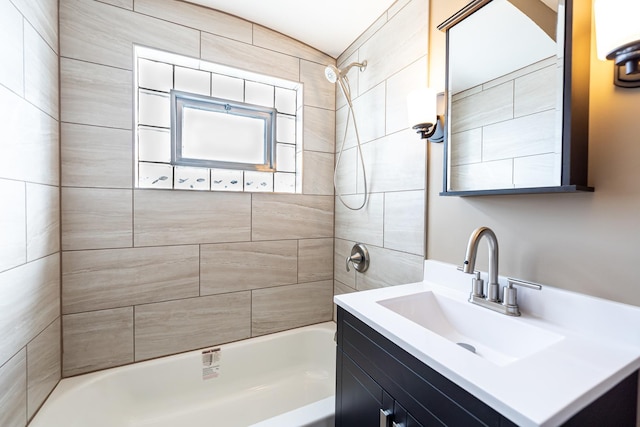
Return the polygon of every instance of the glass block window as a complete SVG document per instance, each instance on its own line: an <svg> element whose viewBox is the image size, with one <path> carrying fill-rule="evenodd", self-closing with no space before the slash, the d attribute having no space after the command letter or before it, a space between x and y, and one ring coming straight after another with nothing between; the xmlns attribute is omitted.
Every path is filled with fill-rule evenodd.
<svg viewBox="0 0 640 427"><path fill-rule="evenodd" d="M135 47L135 89L136 97L135 120L135 185L139 188L153 188L214 191L278 192L293 193L299 190L301 164L300 160L302 127L302 84L143 47Z"/></svg>

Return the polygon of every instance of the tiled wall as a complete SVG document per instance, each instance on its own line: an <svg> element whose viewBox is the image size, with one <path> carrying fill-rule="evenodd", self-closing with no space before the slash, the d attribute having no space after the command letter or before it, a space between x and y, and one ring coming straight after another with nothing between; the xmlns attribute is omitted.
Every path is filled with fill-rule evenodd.
<svg viewBox="0 0 640 427"><path fill-rule="evenodd" d="M463 190L555 186L560 185L561 168L562 112L560 94L556 89L560 85L552 84L564 76L554 56L481 85L453 94L451 108L451 121L450 160L451 167L449 179L450 190ZM514 133L519 135L517 143L513 138Z"/></svg>
<svg viewBox="0 0 640 427"><path fill-rule="evenodd" d="M60 379L60 278L59 209L58 60L58 1L0 0L0 122L3 126L0 147L0 284L0 426L24 427Z"/></svg>
<svg viewBox="0 0 640 427"><path fill-rule="evenodd" d="M336 62L329 57L270 30L230 16L175 0L60 0L61 73L62 287L63 377L331 319L334 203L331 180L334 154L334 87L323 78L324 65ZM304 83L304 137L302 194L233 193L140 189L133 188L133 43Z"/></svg>
<svg viewBox="0 0 640 427"><path fill-rule="evenodd" d="M357 123L361 141L370 198L365 208L358 211L348 210L336 197L334 281L336 294L419 281L423 274L425 218L426 143L416 135L407 122L406 97L411 91L426 85L429 8L428 2L417 0L399 0L387 11L338 58L339 67L354 61L367 61L368 65L364 73L353 67L348 76L351 84ZM355 134L351 120L338 175L338 190L351 205L360 205L364 188L357 154ZM366 243L371 257L371 265L366 273L346 272L345 260L355 242ZM342 144L348 108L342 94L337 91L336 136L336 150Z"/></svg>

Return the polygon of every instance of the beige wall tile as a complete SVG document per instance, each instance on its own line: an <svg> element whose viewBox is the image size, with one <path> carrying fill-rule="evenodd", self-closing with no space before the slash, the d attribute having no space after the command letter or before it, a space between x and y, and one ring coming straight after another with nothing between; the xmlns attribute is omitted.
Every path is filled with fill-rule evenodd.
<svg viewBox="0 0 640 427"><path fill-rule="evenodd" d="M336 116L334 111L315 107L305 106L303 111L304 125L304 133L303 148L306 150L324 152L335 152L335 120Z"/></svg>
<svg viewBox="0 0 640 427"><path fill-rule="evenodd" d="M0 177L53 185L57 185L59 181L59 173L58 122L48 115L0 85L0 117L3 117L3 141L11 141L12 143L0 144Z"/></svg>
<svg viewBox="0 0 640 427"><path fill-rule="evenodd" d="M132 224L132 190L80 188L62 188L61 192L62 200L62 250L96 249L126 247L131 247L133 239Z"/></svg>
<svg viewBox="0 0 640 427"><path fill-rule="evenodd" d="M252 240L300 239L309 238L333 237L333 197L328 196L295 195L275 194L253 194L252 211Z"/></svg>
<svg viewBox="0 0 640 427"><path fill-rule="evenodd" d="M27 0L11 0L26 18L26 19L36 30L54 51L58 52L58 0L41 0L37 1Z"/></svg>
<svg viewBox="0 0 640 427"><path fill-rule="evenodd" d="M335 110L335 85L327 80L324 74L325 65L304 60L300 60L300 81L304 83L304 105L322 108L331 110Z"/></svg>
<svg viewBox="0 0 640 427"><path fill-rule="evenodd" d="M374 22L336 59L339 64L346 62L345 59L350 56L357 52L360 46L369 39L381 28L387 23L387 12L385 12Z"/></svg>
<svg viewBox="0 0 640 427"><path fill-rule="evenodd" d="M332 315L333 280L324 281L262 289L252 291L252 336L257 336L330 320Z"/></svg>
<svg viewBox="0 0 640 427"><path fill-rule="evenodd" d="M132 129L133 113L132 72L125 70L69 59L63 57L60 62L61 72L61 115L62 121L82 124L88 124L125 129Z"/></svg>
<svg viewBox="0 0 640 427"><path fill-rule="evenodd" d="M146 190L135 190L134 222L135 246L228 242L247 241L251 240L251 194L234 193Z"/></svg>
<svg viewBox="0 0 640 427"><path fill-rule="evenodd" d="M357 67L353 67L347 72L346 76L349 81L349 85L352 99L359 97L359 76L362 71ZM348 64L359 62L358 53L356 50L350 57L341 58L337 65L339 69L344 69L350 65ZM343 107L347 105L347 100L342 90L339 85L335 84L336 102L336 109Z"/></svg>
<svg viewBox="0 0 640 427"><path fill-rule="evenodd" d="M26 413L27 415L26 376L26 351L23 349L18 353L4 365L0 365L0 409L0 425L8 427L24 427L27 422Z"/></svg>
<svg viewBox="0 0 640 427"><path fill-rule="evenodd" d="M62 169L61 182L63 186L86 187L132 188L133 182L133 136L131 131L124 130L66 123L61 123L61 159Z"/></svg>
<svg viewBox="0 0 640 427"><path fill-rule="evenodd" d="M366 144L362 148L366 169L368 183L370 191L375 192L400 191L425 189L426 169L426 145L411 128L388 136ZM358 181L358 191L363 191L362 182Z"/></svg>
<svg viewBox="0 0 640 427"><path fill-rule="evenodd" d="M25 23L24 32L24 42L25 46L24 61L25 87L25 98L42 110L57 120L59 117L59 88L58 55L40 36L28 23Z"/></svg>
<svg viewBox="0 0 640 427"><path fill-rule="evenodd" d="M298 242L294 240L286 241L252 242L226 244L202 245L200 269L201 281L201 294L206 295L242 291L272 286L296 283L298 270L297 261Z"/></svg>
<svg viewBox="0 0 640 427"><path fill-rule="evenodd" d="M26 262L26 215L25 204L26 196L25 183L0 179L0 198L4 205L0 212L0 234L2 238L0 241L0 272L17 266Z"/></svg>
<svg viewBox="0 0 640 427"><path fill-rule="evenodd" d="M340 282L336 280L334 280L334 296L356 292L356 290L355 289ZM333 304L334 308L333 320L337 322L337 306L335 303Z"/></svg>
<svg viewBox="0 0 640 427"><path fill-rule="evenodd" d="M135 356L136 361L243 339L250 337L251 296L250 292L237 292L235 293L144 305L136 307L135 314L136 335Z"/></svg>
<svg viewBox="0 0 640 427"><path fill-rule="evenodd" d="M355 289L356 285L356 273L355 269L350 267L350 271L346 271L346 258L350 256L352 248L355 242L347 240L336 238L334 242L334 279L350 287Z"/></svg>
<svg viewBox="0 0 640 427"><path fill-rule="evenodd" d="M58 318L32 341L27 346L27 413L28 419L32 417L42 404L61 378L61 320Z"/></svg>
<svg viewBox="0 0 640 427"><path fill-rule="evenodd" d="M272 30L259 25L253 25L253 45L258 46L290 55L321 64L335 64L335 59L326 54L303 43ZM251 43L251 40L246 41Z"/></svg>
<svg viewBox="0 0 640 427"><path fill-rule="evenodd" d="M549 84L562 78L562 71L555 64L518 78L515 82L514 107L514 115L517 117L556 108L559 94L558 90L563 84Z"/></svg>
<svg viewBox="0 0 640 427"><path fill-rule="evenodd" d="M202 33L201 39L202 47L201 57L206 60L268 75L282 78L294 81L298 81L300 76L300 60L294 57L233 40L228 39L207 33Z"/></svg>
<svg viewBox="0 0 640 427"><path fill-rule="evenodd" d="M402 70L388 79L386 90L386 133L388 134L408 128L419 123L409 123L407 103L407 96L412 92L416 90L427 86L427 57L424 56Z"/></svg>
<svg viewBox="0 0 640 427"><path fill-rule="evenodd" d="M333 183L334 163L334 153L327 153L308 151L303 151L303 185L302 190L303 194L334 195Z"/></svg>
<svg viewBox="0 0 640 427"><path fill-rule="evenodd" d="M392 18L359 48L359 60L368 60L367 70L360 75L359 86L359 93L363 93L406 66L427 54L428 47L429 3L421 1L412 1Z"/></svg>
<svg viewBox="0 0 640 427"><path fill-rule="evenodd" d="M353 102L357 124L358 133L361 143L365 143L381 137L385 135L385 116L386 112L385 107L385 83L381 83L357 98ZM348 126L354 126L353 120L351 120ZM342 128L339 134L343 136L344 128ZM354 139L354 144L358 140Z"/></svg>
<svg viewBox="0 0 640 427"><path fill-rule="evenodd" d="M482 161L482 128L476 128L454 134L449 137L451 142L449 144L448 148L450 151L450 165L458 165L472 163L477 163Z"/></svg>
<svg viewBox="0 0 640 427"><path fill-rule="evenodd" d="M384 194L380 193L369 194L369 198L364 208L360 210L351 210L346 208L337 198L335 204L336 219L335 230L335 237L353 241L381 246L383 245L384 209ZM361 195L351 195L342 197L349 206L355 207L360 206L363 196Z"/></svg>
<svg viewBox="0 0 640 427"><path fill-rule="evenodd" d="M24 94L23 37L23 18L19 11L8 1L4 1L0 3L0 54L3 60L3 65L0 69L0 83L20 95Z"/></svg>
<svg viewBox="0 0 640 427"><path fill-rule="evenodd" d="M384 247L418 255L424 255L425 227L425 193L423 189L418 191L404 192L391 192L385 194L384 211Z"/></svg>
<svg viewBox="0 0 640 427"><path fill-rule="evenodd" d="M67 315L62 317L63 344L63 378L92 371L121 365L133 362L134 335L133 326L133 307L122 308Z"/></svg>
<svg viewBox="0 0 640 427"><path fill-rule="evenodd" d="M474 163L467 165L453 166L451 168L449 185L451 189L460 190L484 190L500 188L513 188L513 159L506 159L493 162Z"/></svg>
<svg viewBox="0 0 640 427"><path fill-rule="evenodd" d="M370 245L368 249L371 259L369 269L365 272L356 274L356 289L360 291L365 290L410 283L419 282L423 280L423 271L424 257L382 248Z"/></svg>
<svg viewBox="0 0 640 427"><path fill-rule="evenodd" d="M488 125L494 123L498 123L513 118L513 80L472 95L462 98L453 102L451 107L452 111L451 131L453 134L467 130Z"/></svg>
<svg viewBox="0 0 640 427"><path fill-rule="evenodd" d="M549 153L547 154L536 155L517 158L513 159L513 183L516 188L544 186L560 186L561 173L558 166L561 164L561 153Z"/></svg>
<svg viewBox="0 0 640 427"><path fill-rule="evenodd" d="M358 186L358 182L363 179L362 170L360 165L361 159L357 148L353 147L348 149L343 150L341 154L337 152L335 158L337 171L336 178L336 186L335 195L356 194Z"/></svg>
<svg viewBox="0 0 640 427"><path fill-rule="evenodd" d="M61 0L60 5L61 56L131 70L133 69L133 44L156 48L197 58L199 54L200 44L200 33L196 30L99 2L82 0Z"/></svg>
<svg viewBox="0 0 640 427"><path fill-rule="evenodd" d="M62 255L63 269L62 310L64 314L112 308L198 296L199 292L199 246L189 246L99 250L66 252Z"/></svg>
<svg viewBox="0 0 640 427"><path fill-rule="evenodd" d="M0 365L4 362L37 335L48 325L60 315L60 264L59 255L55 254L15 268L0 274L0 335L2 339L2 345L0 345Z"/></svg>
<svg viewBox="0 0 640 427"><path fill-rule="evenodd" d="M27 210L26 214L27 250L27 261L31 261L51 254L60 250L60 189L57 187L26 183L26 204Z"/></svg>
<svg viewBox="0 0 640 427"><path fill-rule="evenodd" d="M110 4L115 6L124 8L129 10L133 10L133 4L134 0L96 0L103 3Z"/></svg>
<svg viewBox="0 0 640 427"><path fill-rule="evenodd" d="M172 0L166 0L162 1L154 0L136 0L134 6L135 11L146 15L153 16L168 21L183 25L187 27L194 28L213 34L248 43L252 43L252 24L244 20L209 8L187 3L182 1Z"/></svg>
<svg viewBox="0 0 640 427"><path fill-rule="evenodd" d="M326 238L324 239L306 239L298 241L298 282L301 283L332 279L333 275L333 238Z"/></svg>
<svg viewBox="0 0 640 427"><path fill-rule="evenodd" d="M388 16L389 20L390 19L395 16L398 12L408 4L411 0L398 0L390 6L387 12Z"/></svg>

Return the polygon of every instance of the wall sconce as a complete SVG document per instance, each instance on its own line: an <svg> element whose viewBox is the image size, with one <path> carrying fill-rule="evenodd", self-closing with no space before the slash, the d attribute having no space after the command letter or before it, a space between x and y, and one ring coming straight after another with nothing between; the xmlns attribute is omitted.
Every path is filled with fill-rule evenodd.
<svg viewBox="0 0 640 427"><path fill-rule="evenodd" d="M409 125L419 133L422 139L426 139L431 142L444 142L444 120L443 116L437 114L438 108L438 96L434 89L424 88L411 92L407 97L407 108Z"/></svg>
<svg viewBox="0 0 640 427"><path fill-rule="evenodd" d="M640 87L640 27L637 22L640 15L640 0L594 0L597 52L598 58L602 60L609 59L615 62L614 73L614 84L621 87Z"/></svg>

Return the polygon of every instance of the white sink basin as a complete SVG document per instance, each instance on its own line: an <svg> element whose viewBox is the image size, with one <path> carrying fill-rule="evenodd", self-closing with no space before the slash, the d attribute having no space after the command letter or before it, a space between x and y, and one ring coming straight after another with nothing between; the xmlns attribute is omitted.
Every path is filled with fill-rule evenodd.
<svg viewBox="0 0 640 427"><path fill-rule="evenodd" d="M382 306L427 329L453 342L473 346L477 355L500 366L504 366L538 352L562 340L562 335L524 323L518 318L510 317L467 302L458 301L430 291L426 291L377 301ZM460 351L468 351L461 346Z"/></svg>

